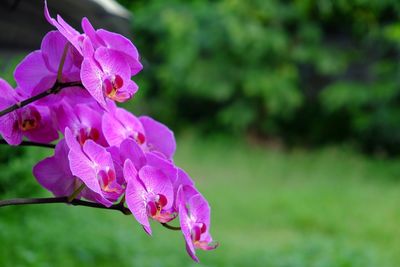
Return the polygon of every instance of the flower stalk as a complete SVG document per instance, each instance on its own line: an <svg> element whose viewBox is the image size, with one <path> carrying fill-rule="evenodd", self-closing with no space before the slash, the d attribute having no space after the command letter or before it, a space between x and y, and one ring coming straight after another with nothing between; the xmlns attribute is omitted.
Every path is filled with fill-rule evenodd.
<svg viewBox="0 0 400 267"><path fill-rule="evenodd" d="M48 204L61 203L70 204L76 206L83 206L87 207L103 209L112 210L116 210L121 212L125 215L131 214L130 210L122 205L118 204L113 205L109 207L107 207L99 203L96 203L77 199L69 200L69 197L61 197L39 198L21 198L4 200L0 200L0 207L15 205L27 205L44 204Z"/></svg>
<svg viewBox="0 0 400 267"><path fill-rule="evenodd" d="M49 89L43 92L24 100L13 105L1 111L0 112L0 117L12 112L25 106L32 103L49 95L57 93L64 88L78 86L83 87L81 81L76 81L72 82L67 82L61 83L57 82Z"/></svg>
<svg viewBox="0 0 400 267"><path fill-rule="evenodd" d="M55 145L53 144L41 143L29 141L23 141L17 146L28 146L39 147L50 148L54 149L55 147ZM4 139L0 139L0 144L9 145Z"/></svg>

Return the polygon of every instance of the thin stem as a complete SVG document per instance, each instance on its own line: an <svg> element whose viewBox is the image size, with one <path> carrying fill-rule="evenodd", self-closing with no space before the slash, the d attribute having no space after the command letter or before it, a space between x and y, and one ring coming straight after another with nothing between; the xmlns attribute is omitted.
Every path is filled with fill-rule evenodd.
<svg viewBox="0 0 400 267"><path fill-rule="evenodd" d="M83 206L102 209L112 210L116 210L121 212L126 215L131 214L130 210L122 205L118 204L113 205L109 207L107 207L101 204L82 200L75 199L71 201L68 200L68 197L53 197L51 198L33 198L29 199L25 198L15 199L4 200L0 200L0 207L8 206L13 205L21 205L38 204L42 204L63 203L70 204L76 206Z"/></svg>
<svg viewBox="0 0 400 267"><path fill-rule="evenodd" d="M181 227L172 226L166 223L161 223L162 226L170 230L178 231L181 230Z"/></svg>
<svg viewBox="0 0 400 267"><path fill-rule="evenodd" d="M68 42L65 46L63 52L61 60L59 66L57 74L57 82L61 83L62 81L62 72L66 58L70 43Z"/></svg>
<svg viewBox="0 0 400 267"><path fill-rule="evenodd" d="M85 187L85 185L83 182L79 187L79 188L74 191L68 198L69 203L70 202L74 200Z"/></svg>
<svg viewBox="0 0 400 267"><path fill-rule="evenodd" d="M53 148L54 150L55 146L54 144L50 144L40 143L28 141L22 141L22 143L17 146L33 146L38 147ZM0 139L0 144L4 144L8 145L8 144L5 139Z"/></svg>
<svg viewBox="0 0 400 267"><path fill-rule="evenodd" d="M94 208L119 211L125 215L130 215L131 211L121 202L117 204L107 207L101 204L77 199L70 200L68 196L64 197L60 197L40 198L21 198L4 200L0 200L0 208L5 206L22 205L29 205L46 204L63 203L72 205L77 206L82 206ZM166 223L161 223L162 226L170 230L178 231L181 230L181 227L172 226Z"/></svg>
<svg viewBox="0 0 400 267"><path fill-rule="evenodd" d="M25 106L33 102L52 94L57 93L64 88L68 87L81 86L83 85L80 81L76 81L74 82L70 82L60 83L56 82L53 86L53 87L45 91L27 99L17 103L1 111L0 112L0 117L1 117L9 113Z"/></svg>

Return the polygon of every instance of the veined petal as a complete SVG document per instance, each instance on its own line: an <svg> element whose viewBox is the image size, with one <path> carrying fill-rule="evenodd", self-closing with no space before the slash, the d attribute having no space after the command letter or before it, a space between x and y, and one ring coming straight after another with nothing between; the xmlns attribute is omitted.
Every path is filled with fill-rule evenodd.
<svg viewBox="0 0 400 267"><path fill-rule="evenodd" d="M81 79L84 86L92 96L101 106L105 108L107 107L103 90L103 83L102 79L103 75L102 71L93 59L89 58L85 58L82 63L81 70Z"/></svg>
<svg viewBox="0 0 400 267"><path fill-rule="evenodd" d="M92 163L93 169L94 167L97 171L98 170L106 168L114 169L112 158L110 153L103 147L97 144L92 140L87 140L83 146L83 150L87 156L88 156Z"/></svg>
<svg viewBox="0 0 400 267"><path fill-rule="evenodd" d="M102 193L97 177L97 173L95 168L93 165L92 161L88 158L81 152L70 150L68 157L70 163L70 167L72 174L80 178L87 187L96 193L102 195Z"/></svg>
<svg viewBox="0 0 400 267"><path fill-rule="evenodd" d="M121 142L127 138L128 134L126 130L123 126L115 117L110 115L109 113L104 113L102 119L102 130L106 139L106 140L110 146L119 146Z"/></svg>
<svg viewBox="0 0 400 267"><path fill-rule="evenodd" d="M184 237L186 245L186 249L188 253L192 258L194 260L197 262L199 261L195 254L195 250L191 236L191 227L189 223L189 216L186 205L183 189L181 186L178 190L178 198L177 203L179 203L179 210L178 208L179 215L179 219L182 233Z"/></svg>
<svg viewBox="0 0 400 267"><path fill-rule="evenodd" d="M82 20L81 25L84 32L90 39L94 46L97 47L101 45L102 45L104 46L104 42L98 37L95 30L89 20L85 17Z"/></svg>
<svg viewBox="0 0 400 267"><path fill-rule="evenodd" d="M51 76L56 76L56 74L49 71L45 62L41 51L38 50L31 53L22 60L16 68L14 73L14 77L19 87L29 94L31 94L33 89L40 83L42 79Z"/></svg>
<svg viewBox="0 0 400 267"><path fill-rule="evenodd" d="M120 153L122 158L131 160L137 170L141 169L146 163L147 161L145 155L139 145L132 139L128 138L123 141L120 145Z"/></svg>
<svg viewBox="0 0 400 267"><path fill-rule="evenodd" d="M164 154L168 159L172 159L176 149L176 142L174 137L174 133L167 127L163 124L147 116L140 116L139 119L144 127L146 139L146 143L150 150L155 150L160 152Z"/></svg>
<svg viewBox="0 0 400 267"><path fill-rule="evenodd" d="M145 189L141 183L137 179L137 172L132 162L128 158L124 165L124 176L127 181L126 197L126 202L129 209L132 213L135 218L145 229L148 234L151 235L151 230L149 221L147 213L145 197L147 193Z"/></svg>
<svg viewBox="0 0 400 267"><path fill-rule="evenodd" d="M145 154L147 162L148 165L156 168L163 172L173 185L175 184L178 178L178 171L174 164L170 161L169 161L157 154L153 152L148 152Z"/></svg>
<svg viewBox="0 0 400 267"><path fill-rule="evenodd" d="M207 225L207 228L209 228L210 222L210 207L207 201L206 200L201 194L198 194L193 196L188 200L188 204L190 208L190 213L195 219L196 217L196 221L201 222Z"/></svg>
<svg viewBox="0 0 400 267"><path fill-rule="evenodd" d="M147 165L140 169L138 174L139 178L143 183L145 187L147 192L155 194L161 194L165 196L167 200L167 205L163 208L166 210L170 209L173 205L174 199L173 188L171 182L165 174L158 169Z"/></svg>
<svg viewBox="0 0 400 267"><path fill-rule="evenodd" d="M113 113L104 113L102 121L102 126L105 137L110 146L119 146L121 143L123 141L129 137L132 137L136 142L138 138L144 131L142 126L139 120L132 114L125 110L121 108L116 108Z"/></svg>
<svg viewBox="0 0 400 267"><path fill-rule="evenodd" d="M63 133L67 127L73 130L77 129L80 121L69 103L64 101L61 101L58 106L54 108L55 119L57 127L58 130Z"/></svg>
<svg viewBox="0 0 400 267"><path fill-rule="evenodd" d="M57 28L62 35L75 47L80 54L82 54L81 45L82 43L80 39L81 39L82 35L67 23L58 15L57 16L57 20L51 17L51 16L48 9L47 0L45 0L44 14L47 21L52 25Z"/></svg>
<svg viewBox="0 0 400 267"><path fill-rule="evenodd" d="M103 29L99 29L97 32L97 36L99 36L103 41L108 48L116 50L125 54L126 55L126 59L130 67L132 77L142 70L143 67L139 60L139 54L136 48L129 39L119 34L107 31Z"/></svg>
<svg viewBox="0 0 400 267"><path fill-rule="evenodd" d="M41 52L49 70L54 73L57 73L62 57L64 53L64 49L68 42L66 38L58 31L51 31L47 33L43 39L41 46ZM64 62L63 69L63 73L67 73L71 68L73 63L71 53L71 51L68 51L67 55Z"/></svg>
<svg viewBox="0 0 400 267"><path fill-rule="evenodd" d="M80 144L78 142L76 138L70 129L68 127L64 129L64 134L66 142L70 150L72 150L78 153L82 153L82 148Z"/></svg>

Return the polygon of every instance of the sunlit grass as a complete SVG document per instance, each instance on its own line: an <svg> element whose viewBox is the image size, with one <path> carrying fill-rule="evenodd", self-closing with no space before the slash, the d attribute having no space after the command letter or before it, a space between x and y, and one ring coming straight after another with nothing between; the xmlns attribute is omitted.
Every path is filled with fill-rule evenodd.
<svg viewBox="0 0 400 267"><path fill-rule="evenodd" d="M185 168L194 178L198 187L208 199L212 207L212 234L221 244L217 250L209 252L199 252L202 266L275 266L279 267L316 266L400 266L400 165L398 160L377 160L366 158L346 149L327 149L310 152L299 150L289 152L275 151L248 146L230 141L216 141L185 137L178 140L177 164ZM186 254L181 233L167 230L155 224L153 237L148 237L131 216L125 216L116 212L58 205L29 207L9 207L0 209L0 266L192 266L196 266Z"/></svg>

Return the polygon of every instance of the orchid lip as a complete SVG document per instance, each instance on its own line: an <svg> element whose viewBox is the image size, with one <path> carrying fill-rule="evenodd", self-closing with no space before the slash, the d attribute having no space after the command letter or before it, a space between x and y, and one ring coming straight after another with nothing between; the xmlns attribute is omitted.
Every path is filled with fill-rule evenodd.
<svg viewBox="0 0 400 267"><path fill-rule="evenodd" d="M122 88L124 84L123 80L121 76L117 74L117 75L110 76L106 77L103 81L103 88L107 97L114 100L118 100L119 99L118 94L119 94L118 90Z"/></svg>
<svg viewBox="0 0 400 267"><path fill-rule="evenodd" d="M82 128L77 132L76 137L77 141L82 145L88 140L92 140L96 142L97 142L100 137L100 132L95 128Z"/></svg>
<svg viewBox="0 0 400 267"><path fill-rule="evenodd" d="M33 130L39 127L39 124L41 120L41 116L39 112L33 107L29 107L23 111L20 115L19 122L19 127L22 131L26 131Z"/></svg>
<svg viewBox="0 0 400 267"><path fill-rule="evenodd" d="M109 169L107 170L101 170L98 174L100 181L101 187L104 192L111 193L119 193L121 190L120 186L116 183L116 175L114 171L115 170Z"/></svg>
<svg viewBox="0 0 400 267"><path fill-rule="evenodd" d="M168 212L163 209L167 204L167 199L164 195L160 194L158 194L154 196L153 195L152 199L147 202L147 212L148 216L157 221L164 223L168 222L175 218L177 216L175 216L169 212Z"/></svg>

